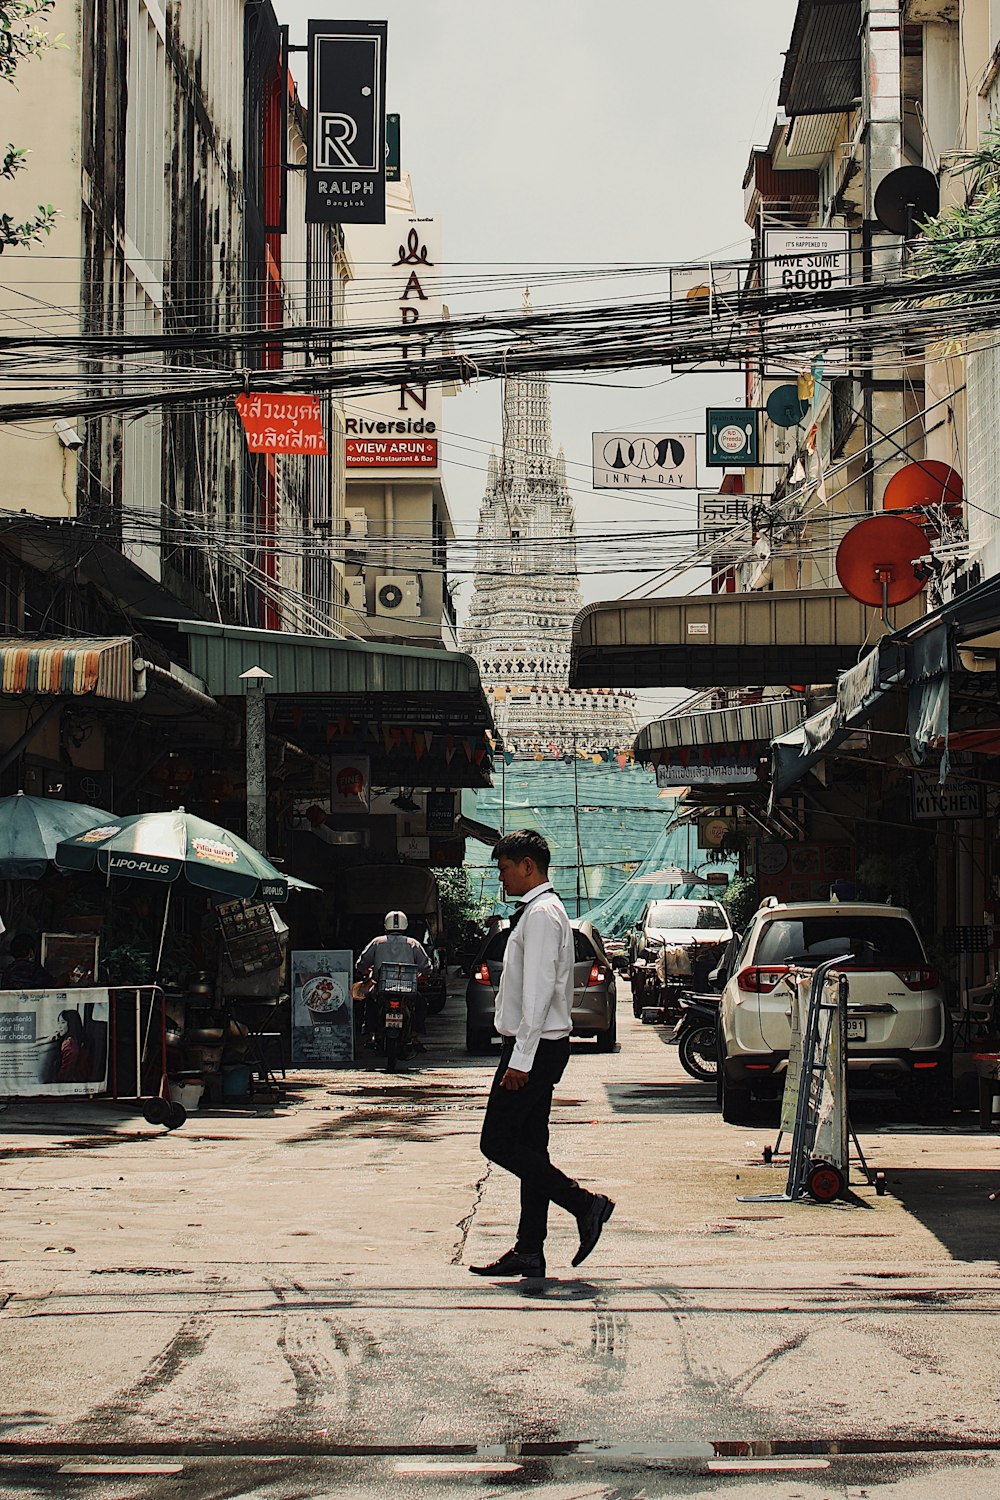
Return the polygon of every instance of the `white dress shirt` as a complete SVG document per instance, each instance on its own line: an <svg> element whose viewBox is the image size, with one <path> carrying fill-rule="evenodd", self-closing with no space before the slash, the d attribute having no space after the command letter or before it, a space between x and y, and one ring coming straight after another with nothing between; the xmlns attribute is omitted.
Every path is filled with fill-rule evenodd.
<svg viewBox="0 0 1000 1500"><path fill-rule="evenodd" d="M574 974L574 937L565 909L550 882L531 890L521 901L525 909L509 936L495 1006L495 1027L500 1036L516 1038L509 1066L519 1071L530 1072L540 1038L558 1040L571 1035Z"/></svg>

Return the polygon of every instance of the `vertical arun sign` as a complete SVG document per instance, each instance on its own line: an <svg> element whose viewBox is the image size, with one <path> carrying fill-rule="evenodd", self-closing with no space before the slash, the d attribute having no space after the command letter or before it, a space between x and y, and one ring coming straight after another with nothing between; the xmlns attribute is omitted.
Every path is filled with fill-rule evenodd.
<svg viewBox="0 0 1000 1500"><path fill-rule="evenodd" d="M307 170L306 219L308 223L385 223L385 101L387 21L310 21L308 31L309 89L309 146Z"/></svg>

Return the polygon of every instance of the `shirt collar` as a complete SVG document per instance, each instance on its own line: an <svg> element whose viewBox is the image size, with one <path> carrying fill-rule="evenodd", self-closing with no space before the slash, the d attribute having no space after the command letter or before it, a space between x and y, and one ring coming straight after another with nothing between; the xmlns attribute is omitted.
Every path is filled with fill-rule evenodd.
<svg viewBox="0 0 1000 1500"><path fill-rule="evenodd" d="M523 906L528 904L542 894L555 890L550 881L546 882L533 889L523 897L518 898L518 905Z"/></svg>

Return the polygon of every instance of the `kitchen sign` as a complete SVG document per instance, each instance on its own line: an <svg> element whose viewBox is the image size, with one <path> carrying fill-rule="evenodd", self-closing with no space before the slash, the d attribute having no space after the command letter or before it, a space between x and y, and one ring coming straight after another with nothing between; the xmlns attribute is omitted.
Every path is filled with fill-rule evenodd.
<svg viewBox="0 0 1000 1500"><path fill-rule="evenodd" d="M697 439L695 434L633 433L593 433L593 488L657 491L672 489L692 489L697 487Z"/></svg>
<svg viewBox="0 0 1000 1500"><path fill-rule="evenodd" d="M442 390L425 379L421 368L433 345L424 329L445 317L440 288L442 261L440 225L434 218L390 213L387 224L350 230L347 243L353 261L365 271L347 290L347 311L350 321L360 325L399 326L399 342L389 346L384 355L372 352L366 358L384 358L403 371L386 387L345 401L345 462L350 475L360 478L362 473L377 479L412 476L437 477L441 474L440 431L442 416Z"/></svg>
<svg viewBox="0 0 1000 1500"><path fill-rule="evenodd" d="M754 408L709 408L706 412L706 464L711 467L755 467L759 461L759 410Z"/></svg>
<svg viewBox="0 0 1000 1500"><path fill-rule="evenodd" d="M385 223L385 98L387 21L310 21L308 29L308 89L310 122L306 174L306 223Z"/></svg>
<svg viewBox="0 0 1000 1500"><path fill-rule="evenodd" d="M955 820L984 817L984 798L982 785L972 782L939 785L936 773L915 772L913 782L913 815L916 820Z"/></svg>

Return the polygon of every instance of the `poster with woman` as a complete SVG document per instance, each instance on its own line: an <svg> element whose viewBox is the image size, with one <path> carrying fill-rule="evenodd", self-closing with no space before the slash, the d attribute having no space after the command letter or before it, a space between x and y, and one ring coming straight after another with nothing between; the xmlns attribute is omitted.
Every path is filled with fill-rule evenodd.
<svg viewBox="0 0 1000 1500"><path fill-rule="evenodd" d="M291 956L292 1033L291 1054L293 1063L315 1066L351 1065L354 1055L353 1009L351 998L353 955L350 950L294 950Z"/></svg>
<svg viewBox="0 0 1000 1500"><path fill-rule="evenodd" d="M25 1097L101 1093L107 1088L109 1001L107 988L16 991L0 991L0 1094Z"/></svg>

